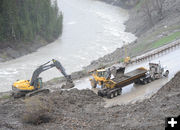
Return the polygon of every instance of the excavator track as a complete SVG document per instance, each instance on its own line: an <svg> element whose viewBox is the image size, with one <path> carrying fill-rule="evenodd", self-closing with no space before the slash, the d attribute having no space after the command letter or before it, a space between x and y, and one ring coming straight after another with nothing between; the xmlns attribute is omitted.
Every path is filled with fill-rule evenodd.
<svg viewBox="0 0 180 130"><path fill-rule="evenodd" d="M26 97L30 97L36 95L43 93L43 94L47 94L51 91L48 89L41 89L37 90L30 92L26 94Z"/></svg>
<svg viewBox="0 0 180 130"><path fill-rule="evenodd" d="M31 92L12 92L12 94L11 94L13 98L20 98L25 97L29 97L40 94L47 94L51 91L48 89L38 89L40 90L36 90Z"/></svg>
<svg viewBox="0 0 180 130"><path fill-rule="evenodd" d="M12 92L11 95L13 98L18 98L25 97L25 96L27 92Z"/></svg>

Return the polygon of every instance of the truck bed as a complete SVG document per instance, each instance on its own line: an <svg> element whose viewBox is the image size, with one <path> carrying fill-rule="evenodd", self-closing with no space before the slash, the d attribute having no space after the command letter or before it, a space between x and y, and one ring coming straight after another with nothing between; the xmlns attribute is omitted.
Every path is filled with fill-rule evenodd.
<svg viewBox="0 0 180 130"><path fill-rule="evenodd" d="M111 79L111 80L115 82L116 84L120 84L121 82L125 83L123 82L133 82L131 81L141 77L143 75L148 71L145 69L139 68L137 69L136 69L123 75L118 76L118 74L115 78Z"/></svg>

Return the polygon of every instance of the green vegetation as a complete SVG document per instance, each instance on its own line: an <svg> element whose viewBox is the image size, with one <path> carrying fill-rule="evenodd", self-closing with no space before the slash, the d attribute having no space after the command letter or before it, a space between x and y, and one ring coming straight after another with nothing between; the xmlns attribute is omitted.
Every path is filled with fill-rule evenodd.
<svg viewBox="0 0 180 130"><path fill-rule="evenodd" d="M157 48L163 45L173 41L178 38L180 37L180 32L176 32L168 36L164 37L153 43L153 48Z"/></svg>
<svg viewBox="0 0 180 130"><path fill-rule="evenodd" d="M58 12L57 2L51 3L51 0L0 0L0 44L10 42L10 43L19 42L19 43L24 42L32 42L36 39L40 38L45 40L48 42L52 41L60 35L62 31L62 14Z"/></svg>
<svg viewBox="0 0 180 130"><path fill-rule="evenodd" d="M1 95L0 100L5 99L7 99L11 97L9 96L11 95L7 94L2 96Z"/></svg>
<svg viewBox="0 0 180 130"><path fill-rule="evenodd" d="M180 33L179 31L169 34L171 35L165 36L160 39L156 37L159 36L164 32L166 33L168 32L172 32L174 30L178 30L180 26L178 25L172 25L174 26L170 26L167 28L163 28L159 29L150 35L147 36L142 39L141 40L133 49L131 52L131 55L135 55L140 53L141 52L146 52L146 51L154 49L164 45L171 42L175 41L175 40L180 38ZM154 39L159 39L155 41L154 40Z"/></svg>
<svg viewBox="0 0 180 130"><path fill-rule="evenodd" d="M135 7L136 10L139 10L144 2L144 0L139 0L139 1Z"/></svg>

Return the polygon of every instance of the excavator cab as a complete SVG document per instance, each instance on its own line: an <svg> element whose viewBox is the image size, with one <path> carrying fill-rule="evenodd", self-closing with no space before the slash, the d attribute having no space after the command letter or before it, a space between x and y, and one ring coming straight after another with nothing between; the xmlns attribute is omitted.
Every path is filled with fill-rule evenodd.
<svg viewBox="0 0 180 130"><path fill-rule="evenodd" d="M43 87L43 84L42 79L43 78L39 77L38 77L36 82L35 80L36 84L35 86L37 86L34 88L39 89Z"/></svg>
<svg viewBox="0 0 180 130"><path fill-rule="evenodd" d="M107 73L105 70L106 69L100 69L102 70L97 70L97 72L96 72L98 77L104 77L104 79Z"/></svg>

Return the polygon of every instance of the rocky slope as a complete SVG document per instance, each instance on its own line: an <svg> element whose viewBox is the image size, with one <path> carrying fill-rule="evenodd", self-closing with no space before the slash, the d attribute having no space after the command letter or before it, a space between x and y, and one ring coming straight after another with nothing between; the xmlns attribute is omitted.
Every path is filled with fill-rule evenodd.
<svg viewBox="0 0 180 130"><path fill-rule="evenodd" d="M135 6L139 1L140 0L99 0L105 2L109 4L116 5L114 6L119 6L126 9L129 9Z"/></svg>

